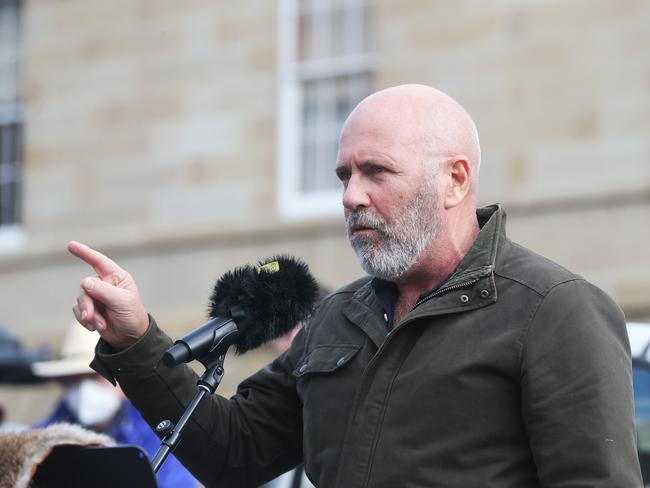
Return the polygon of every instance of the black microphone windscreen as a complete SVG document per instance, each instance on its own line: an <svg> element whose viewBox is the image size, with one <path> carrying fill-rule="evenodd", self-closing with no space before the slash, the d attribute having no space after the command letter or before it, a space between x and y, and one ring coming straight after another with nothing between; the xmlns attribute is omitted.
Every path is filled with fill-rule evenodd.
<svg viewBox="0 0 650 488"><path fill-rule="evenodd" d="M279 255L260 262L257 267L249 266L240 267L226 273L218 280L210 297L208 311L210 318L221 317L233 317L238 309L243 311L244 320L235 320L240 330L240 335L235 345L237 354L242 354L261 345L266 342L284 335L308 317L312 312L318 289L316 281L310 273L308 267L302 260L286 255Z"/></svg>

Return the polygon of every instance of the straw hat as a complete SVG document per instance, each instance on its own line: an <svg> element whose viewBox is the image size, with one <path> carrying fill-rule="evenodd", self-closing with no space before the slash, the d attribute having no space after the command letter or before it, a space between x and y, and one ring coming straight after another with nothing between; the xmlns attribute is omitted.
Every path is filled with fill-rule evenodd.
<svg viewBox="0 0 650 488"><path fill-rule="evenodd" d="M61 347L60 354L60 359L55 360L34 362L31 366L34 375L44 378L54 378L85 374L92 374L95 372L88 366L94 356L95 346L99 338L99 333L89 331L75 321L65 334Z"/></svg>

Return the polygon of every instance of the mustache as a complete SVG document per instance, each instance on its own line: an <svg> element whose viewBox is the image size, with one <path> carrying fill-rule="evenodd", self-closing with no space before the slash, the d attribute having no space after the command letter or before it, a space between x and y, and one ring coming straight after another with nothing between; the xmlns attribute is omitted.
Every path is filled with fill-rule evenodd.
<svg viewBox="0 0 650 488"><path fill-rule="evenodd" d="M348 214L346 222L346 229L348 237L352 236L353 229L356 227L365 227L374 229L386 235L390 234L388 227L384 219L380 217L367 212L353 211Z"/></svg>

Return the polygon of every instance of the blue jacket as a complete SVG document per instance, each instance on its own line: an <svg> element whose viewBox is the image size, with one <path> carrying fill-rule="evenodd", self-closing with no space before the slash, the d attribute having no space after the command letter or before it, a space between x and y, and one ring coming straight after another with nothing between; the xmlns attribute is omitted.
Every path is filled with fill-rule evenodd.
<svg viewBox="0 0 650 488"><path fill-rule="evenodd" d="M146 452L150 459L154 456L159 447L160 441L138 412L129 401L124 401L122 407L105 433L112 438L119 444L126 445L135 445L142 448ZM160 488L184 488L197 486L197 482L192 476L174 456L170 454L157 474L158 483ZM35 425L35 427L42 427L59 422L65 422L79 424L76 418L63 401L61 400L49 417Z"/></svg>

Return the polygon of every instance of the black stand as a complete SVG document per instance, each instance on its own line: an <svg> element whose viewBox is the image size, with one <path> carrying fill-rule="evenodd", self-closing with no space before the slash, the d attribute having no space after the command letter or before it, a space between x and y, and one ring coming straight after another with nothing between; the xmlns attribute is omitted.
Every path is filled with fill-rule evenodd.
<svg viewBox="0 0 650 488"><path fill-rule="evenodd" d="M205 372L197 382L197 392L192 400L175 426L170 420L165 420L159 423L155 430L159 433L164 434L161 444L151 463L154 472L158 472L163 463L167 457L176 447L180 441L180 437L183 429L203 398L209 394L213 394L223 378L224 372L223 366L225 355L225 350L214 357L205 358L200 360L206 368Z"/></svg>

